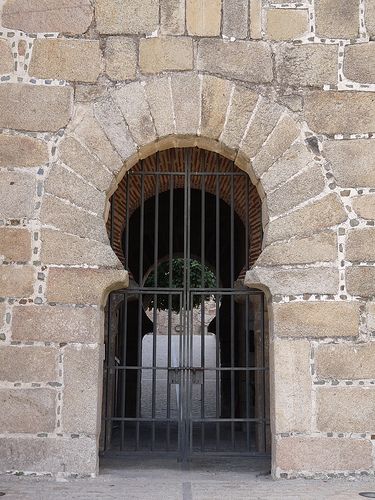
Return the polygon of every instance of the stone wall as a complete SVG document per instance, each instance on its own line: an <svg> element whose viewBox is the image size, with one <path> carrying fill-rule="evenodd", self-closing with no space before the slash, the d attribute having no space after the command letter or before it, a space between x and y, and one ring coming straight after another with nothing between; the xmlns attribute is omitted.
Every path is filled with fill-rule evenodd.
<svg viewBox="0 0 375 500"><path fill-rule="evenodd" d="M254 268L248 272L246 283L267 290L271 317L273 472L275 477L373 473L375 375L373 359L375 323L375 53L375 9L372 0L303 0L297 4L256 0L184 0L78 0L6 0L1 2L0 53L0 253L2 257L0 276L0 471L96 474L102 378L103 305L110 290L127 285L128 277L109 245L105 229L109 198L127 169L156 150L194 145L221 153L249 173L263 201L264 249Z"/></svg>

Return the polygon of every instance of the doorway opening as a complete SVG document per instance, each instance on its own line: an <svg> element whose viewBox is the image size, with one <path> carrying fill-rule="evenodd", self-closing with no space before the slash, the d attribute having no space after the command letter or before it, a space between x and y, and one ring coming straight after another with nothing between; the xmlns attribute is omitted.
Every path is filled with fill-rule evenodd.
<svg viewBox="0 0 375 500"><path fill-rule="evenodd" d="M195 148L165 150L140 162L127 173L112 199L108 228L112 246L130 274L130 288L112 292L107 304L105 383L101 447L105 454L166 453L184 461L203 454L264 457L270 454L268 323L265 297L261 291L247 289L243 284L245 273L260 254L262 238L260 199L247 174L238 169L233 163L217 154Z"/></svg>

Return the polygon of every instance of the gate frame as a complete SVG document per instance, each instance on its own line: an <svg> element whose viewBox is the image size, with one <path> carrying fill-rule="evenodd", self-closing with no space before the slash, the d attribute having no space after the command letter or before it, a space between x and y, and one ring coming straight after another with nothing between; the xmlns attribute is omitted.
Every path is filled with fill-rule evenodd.
<svg viewBox="0 0 375 500"><path fill-rule="evenodd" d="M216 220L218 216L218 203L225 201L219 196L220 188L219 178L229 176L231 180L230 184L231 188L230 201L230 224L231 230L230 241L234 242L234 234L235 226L234 215L239 216L235 208L235 192L234 194L235 183L234 178L240 176L246 179L246 173L241 172L232 161L231 171L221 173L219 170L205 171L200 171L199 166L192 163L192 149L183 151L183 161L185 168L183 171L161 170L159 166L159 154L156 152L156 171L145 170L141 159L140 166L141 170L129 175L125 190L126 204L125 216L126 222L122 225L121 240L123 237L125 226L126 230L126 247L123 251L125 267L128 265L129 253L129 240L131 239L129 233L129 226L131 218L129 211L129 193L130 179L134 176L136 177L141 176L141 192L138 206L130 207L135 210L141 207L141 217L140 234L144 229L144 204L146 203L144 189L144 176L158 177L154 184L156 190L152 198L148 196L147 200L155 198L155 225L157 220L157 229L159 226L159 201L160 191L159 176L169 176L167 193L171 191L171 187L176 188L171 180L176 176L184 177L184 259L190 260L192 257L190 249L191 227L191 220L189 216L191 213L191 189L199 189L193 187L191 183L191 178L195 176L202 176L201 191L201 196L210 192L206 190L206 183L202 181L208 177L216 177L216 184L219 189L214 196L216 197ZM139 295L139 304L140 306L141 296L145 294L160 293L183 293L184 303L183 309L187 309L192 296L209 293L218 294L223 297L228 295L233 296L232 303L236 295L258 295L262 297L261 302L262 313L261 314L261 334L262 338L261 343L263 351L263 365L265 362L264 352L265 336L265 301L264 292L260 291L238 289L234 286L238 279L235 275L234 266L235 259L234 246L232 243L230 253L230 257L231 261L230 268L232 288L221 288L217 281L217 288L213 289L203 288L191 288L188 284L190 277L190 267L187 268L187 274L184 279L185 285L183 290L171 288L171 282L168 288L145 288L143 284L143 278L137 287L128 289L130 294ZM109 391L113 389L111 385L110 376L119 369L127 371L128 369L125 356L124 366L113 367L107 363L112 361L112 356L110 352L110 339L112 327L112 315L111 298L112 293L120 295L126 296L126 289L113 291L109 296L107 307L107 341L105 371L104 369L106 383L103 389L106 395L106 403L103 407L103 416L102 433L104 430L104 439L101 440L104 444L104 454L113 454L107 447L108 436L112 436L112 430L108 428L115 422L119 422L134 421L137 425L137 449L139 446L139 424L141 420L130 419L125 417L123 408L123 414L121 418L119 417L107 416L113 412L108 406L112 404L112 400L108 398ZM249 424L257 422L262 426L262 430L264 441L264 451L250 452L250 450L246 451L236 452L233 450L229 452L224 451L215 453L215 456L231 455L232 456L249 456L257 458L262 458L271 456L267 452L267 417L269 414L269 405L267 406L269 399L266 395L267 387L269 387L269 375L267 379L264 376L265 372L269 373L269 366L258 366L254 367L246 366L243 371L247 373L257 371L263 373L262 391L263 397L262 417L245 417L243 416L239 419L233 415L230 419L232 427L232 435L234 430L234 425L239 422L248 422ZM182 381L181 398L185 397L187 401L180 400L180 404L185 403L189 409L191 391L193 386L192 373L196 368L185 366L185 362L189 364L183 353L189 349L189 344L191 335L189 319L186 314L190 315L190 307L189 312L184 315L185 332L180 340L181 345L186 346L182 348L183 367L178 368L182 376ZM193 426L195 420L186 415L181 415L178 423L179 433L179 453L184 461L189 460L194 454L192 449L193 441ZM243 222L245 230L244 236L245 240L245 266L248 268L250 256L251 240L250 229L250 221L248 212ZM109 216L110 223L107 227L112 248L114 241L114 223L116 210L115 193L111 197L111 208ZM159 236L155 239L154 246L154 261L151 267L156 270L161 261L158 258ZM246 202L245 206L249 211L249 191L250 185L248 181L244 186L246 191ZM140 238L140 254L144 256L144 234ZM206 256L204 243L201 242L201 257L205 258ZM218 253L220 245L220 241L216 241L215 261L218 257ZM123 425L122 427L121 438L121 449L125 442ZM144 268L143 256L139 264L139 274ZM137 374L139 370L138 383L141 384L141 378L142 368L138 366ZM205 202L204 202L201 215L201 220L205 220ZM239 367L232 365L234 360L228 369L234 373ZM247 424L247 446L250 446L249 427ZM174 257L170 253L172 249L169 243L169 255L168 259L170 263ZM216 265L216 274L220 269L220 259ZM169 230L169 240L172 238L173 230ZM138 339L138 349L142 349L140 339ZM169 224L173 219L173 211L170 215ZM152 452L154 444L154 438L153 438L150 452ZM205 229L205 224L203 224L201 238ZM137 401L136 404L138 410L141 403ZM216 367L221 373L222 367ZM154 435L154 420L152 420L153 424L153 437ZM162 256L162 260L165 261L167 257ZM232 446L234 446L233 435L232 436ZM204 454L214 454L206 452L201 451ZM121 450L114 455L121 454ZM123 332L125 332L125 326L123 326ZM140 337L140 331L138 331L138 337ZM186 418L186 424L182 425ZM174 198L169 195L170 200ZM269 359L269 352L266 359ZM247 393L246 402L249 396ZM256 430L255 435L260 431ZM128 303L127 298L124 303ZM231 335L235 335L233 330ZM168 366L168 370L173 368ZM206 370L203 366L202 371ZM206 420L203 418L202 423ZM234 349L233 345L230 349ZM139 365L138 361L135 365ZM216 365L218 361L216 358Z"/></svg>

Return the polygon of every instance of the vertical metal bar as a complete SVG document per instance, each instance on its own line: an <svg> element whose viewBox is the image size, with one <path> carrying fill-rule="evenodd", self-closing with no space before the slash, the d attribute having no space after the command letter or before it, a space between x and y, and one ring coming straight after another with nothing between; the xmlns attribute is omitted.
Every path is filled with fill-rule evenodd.
<svg viewBox="0 0 375 500"><path fill-rule="evenodd" d="M112 294L109 294L107 305L107 333L106 356L105 364L106 370L105 372L106 376L106 406L105 433L104 446L105 450L108 450L110 446L110 439L109 437L111 433L112 423L111 416L112 418L112 410L110 407L110 401L109 394L111 385L111 364L110 353L111 331L111 322Z"/></svg>
<svg viewBox="0 0 375 500"><path fill-rule="evenodd" d="M245 222L245 252L246 272L249 268L250 245L249 230L249 208L250 210L249 203L249 197L250 181L248 175L246 175L246 187L245 185L246 191L246 204L245 211L246 209Z"/></svg>
<svg viewBox="0 0 375 500"><path fill-rule="evenodd" d="M234 296L230 295L231 303L230 333L231 348L231 370L230 374L231 380L231 431L232 449L235 450L235 425L233 420L235 417L235 373L233 369L235 366L235 348L234 329L235 311ZM230 189L230 264L231 288L234 289L234 176L231 174L230 179L231 184Z"/></svg>
<svg viewBox="0 0 375 500"><path fill-rule="evenodd" d="M231 419L235 418L235 373L233 369L235 366L235 350L234 327L234 316L235 312L234 301L234 297L232 294L230 297L230 362L231 366L230 379L230 405ZM234 289L234 182L233 167L232 169L232 174L230 177L230 272L231 288ZM232 420L231 427L232 449L235 450L235 430L234 421Z"/></svg>
<svg viewBox="0 0 375 500"><path fill-rule="evenodd" d="M185 435L184 428L184 422L183 418L184 414L183 408L184 396L184 371L182 367L183 362L184 344L185 313L184 308L184 294L183 292L179 294L180 308L180 323L182 326L182 330L179 336L179 367L181 376L179 389L178 390L178 399L177 403L178 407L178 442L179 460L183 461L184 447L184 439Z"/></svg>
<svg viewBox="0 0 375 500"><path fill-rule="evenodd" d="M201 262L202 266L201 277L201 287L204 288L205 286L205 200L206 196L205 189L205 177L203 174L201 177Z"/></svg>
<svg viewBox="0 0 375 500"><path fill-rule="evenodd" d="M187 336L188 320L187 316L188 312L188 299L187 294L188 270L190 267L190 263L188 260L188 247L189 243L188 226L188 191L189 185L187 150L185 148L183 152L184 164L184 270L183 303L183 325L181 341L181 354L180 358L181 380L180 393L181 391L181 419L180 430L181 460L184 461L187 459L187 407L187 365L186 361L187 355Z"/></svg>
<svg viewBox="0 0 375 500"><path fill-rule="evenodd" d="M137 352L138 356L137 365L138 366L137 373L137 386L136 409L136 450L139 450L140 438L140 421L139 421L141 413L141 381L142 371L141 367L142 363L142 314L143 308L142 299L142 295L139 291L138 300L138 319L137 346L138 350ZM144 248L144 167L142 159L141 162L141 194L140 217L140 250L139 273L138 279L140 288L143 286Z"/></svg>
<svg viewBox="0 0 375 500"><path fill-rule="evenodd" d="M127 327L128 305L128 297L126 293L122 294L124 299L122 307L122 327L123 343L122 360L122 364L127 367ZM122 379L123 385L121 405L121 417L125 419L126 413L126 398L127 394L126 389L127 369L125 367L122 371ZM125 431L124 426L125 424L124 419L121 423L121 443L120 448L122 451L125 447Z"/></svg>
<svg viewBox="0 0 375 500"><path fill-rule="evenodd" d="M125 267L128 271L129 267L129 220L130 206L129 208L130 202L130 195L129 197L130 189L130 184L132 177L128 172L126 175L126 218L125 222L126 222L125 230L126 234L125 249Z"/></svg>
<svg viewBox="0 0 375 500"><path fill-rule="evenodd" d="M233 174L230 177L231 186L230 187L230 244L230 252L231 256L230 261L231 268L230 266L231 284L231 289L234 289L234 278L235 280L234 271L234 258L235 260L234 249L235 240L234 235L234 202L235 204L234 197L234 180L235 178Z"/></svg>
<svg viewBox="0 0 375 500"><path fill-rule="evenodd" d="M173 280L173 239L174 231L173 233L174 215L174 178L172 174L169 177L169 247L168 255L169 263L169 288L172 288ZM168 297L168 328L167 367L171 367L171 348L172 334L171 330L172 324L172 304L173 296L169 292ZM167 427L167 450L170 450L170 423L171 411L170 407L171 401L171 391L167 373L167 420L168 418Z"/></svg>
<svg viewBox="0 0 375 500"><path fill-rule="evenodd" d="M204 451L205 445L205 426L204 422L205 414L205 297L204 293L201 297L201 367L203 371L203 382L201 386L201 420L202 418L201 427L201 450ZM205 288L205 269L206 271L205 263L206 259L205 258L205 216L206 218L205 209L206 194L205 191L205 176L201 175L201 180L201 263L202 267L201 282L201 287ZM207 163L207 151L205 151L205 155L204 170Z"/></svg>
<svg viewBox="0 0 375 500"><path fill-rule="evenodd" d="M191 414L192 396L193 398L192 390L191 369L193 362L192 356L193 350L192 333L191 329L192 317L191 277L191 167L192 153L191 149L187 149L186 152L186 169L185 167L187 178L187 207L186 222L187 226L186 230L187 234L187 270L185 286L187 320L186 337L186 354L187 354L185 362L186 370L186 417L186 452L185 459L188 460L192 450L192 444L193 434Z"/></svg>
<svg viewBox="0 0 375 500"><path fill-rule="evenodd" d="M263 390L263 432L264 442L263 444L265 453L267 450L267 432L266 425L267 427L266 418L266 381L265 360L265 340L264 336L265 324L265 297L263 293L261 293L261 333L260 331L262 342L262 356Z"/></svg>
<svg viewBox="0 0 375 500"><path fill-rule="evenodd" d="M138 278L139 286L141 287L143 286L144 260L144 178L143 161L141 161L141 193L140 216L140 247L139 270L139 274Z"/></svg>
<svg viewBox="0 0 375 500"><path fill-rule="evenodd" d="M153 336L152 375L152 438L151 449L154 450L155 446L155 425L156 391L156 379L157 371L156 369L157 361L157 302L158 297L155 293L153 299L154 300L153 321ZM154 224L154 287L157 288L158 284L158 256L159 234L159 188L160 190L159 181L159 174L156 175L155 203L154 206L155 215ZM157 165L157 170L159 173L159 154L158 152L156 157Z"/></svg>
<svg viewBox="0 0 375 500"><path fill-rule="evenodd" d="M245 252L246 272L249 268L250 260L250 251L249 220L250 201L249 197L250 185L250 180L248 174L245 177L246 201L245 214ZM245 300L245 335L246 361L245 359L246 368L249 368L249 352L250 348L249 337L249 307L250 295L246 295ZM245 383L246 393L246 398L245 402L246 406L246 419L250 418L250 374L248 370L246 370L246 379ZM250 424L247 420L246 425L246 435L247 449L249 452L251 448L250 429Z"/></svg>
<svg viewBox="0 0 375 500"><path fill-rule="evenodd" d="M216 252L215 260L216 266L216 285L218 289L220 286L220 177L218 173L216 173L216 203L215 208L216 240L215 244ZM220 351L220 302L221 298L218 293L216 296L216 368L221 368ZM221 383L222 373L219 369L216 374L216 418L219 419L221 415ZM220 423L217 421L216 428L216 449L219 450L220 446Z"/></svg>
<svg viewBox="0 0 375 500"><path fill-rule="evenodd" d="M245 299L245 351L246 349L245 360L246 371L245 378L246 376L245 387L246 395L245 399L246 409L246 419L250 419L250 383L249 376L250 376L248 368L249 368L249 333L249 300L250 296L246 294ZM248 421L246 423L246 433L247 451L250 451L251 444L250 439L250 425Z"/></svg>
<svg viewBox="0 0 375 500"><path fill-rule="evenodd" d="M235 414L235 373L233 369L235 367L234 348L234 315L235 311L234 302L234 296L230 295L231 306L230 329L230 339L231 365L230 376L231 388L230 397L231 401L230 405L231 409L231 433L232 449L235 450L235 426L234 422Z"/></svg>
<svg viewBox="0 0 375 500"><path fill-rule="evenodd" d="M131 176L128 172L126 175L126 197L125 201L126 205L125 224L125 268L129 270L129 231L130 195L129 197L130 189ZM128 295L124 293L123 297L124 299L122 321L123 347L122 358L122 364L127 366L127 327L128 305ZM125 367L120 374L120 376L122 375L123 390L121 404L121 417L125 419L126 413L126 399L127 393L126 388L127 370ZM120 448L122 451L125 447L125 422L121 421L121 439Z"/></svg>
<svg viewBox="0 0 375 500"><path fill-rule="evenodd" d="M220 176L217 172L216 175L216 221L215 219L216 225L216 246L215 244L216 252L216 260L215 258L216 266L216 284L217 288L220 288Z"/></svg>

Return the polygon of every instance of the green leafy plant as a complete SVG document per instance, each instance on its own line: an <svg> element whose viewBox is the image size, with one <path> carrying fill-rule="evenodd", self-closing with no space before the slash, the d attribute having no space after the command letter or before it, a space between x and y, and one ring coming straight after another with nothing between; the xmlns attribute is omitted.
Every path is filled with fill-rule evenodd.
<svg viewBox="0 0 375 500"><path fill-rule="evenodd" d="M157 276L157 282L155 283L155 270L148 276L145 282L145 287L155 287L156 283L157 288L183 288L185 276L185 260L181 258L176 258L172 260L172 273L170 273L170 268L169 261L164 262L159 265L156 270ZM196 260L190 258L190 269L189 288L214 288L216 285L216 275L206 266ZM162 310L168 310L170 306L174 312L179 313L182 306L179 295L158 294L157 299L157 309ZM196 308L200 307L202 299L206 300L210 296L192 295L193 299L192 307ZM148 309L153 309L155 305L154 302L154 297L150 296L151 300L148 304Z"/></svg>

